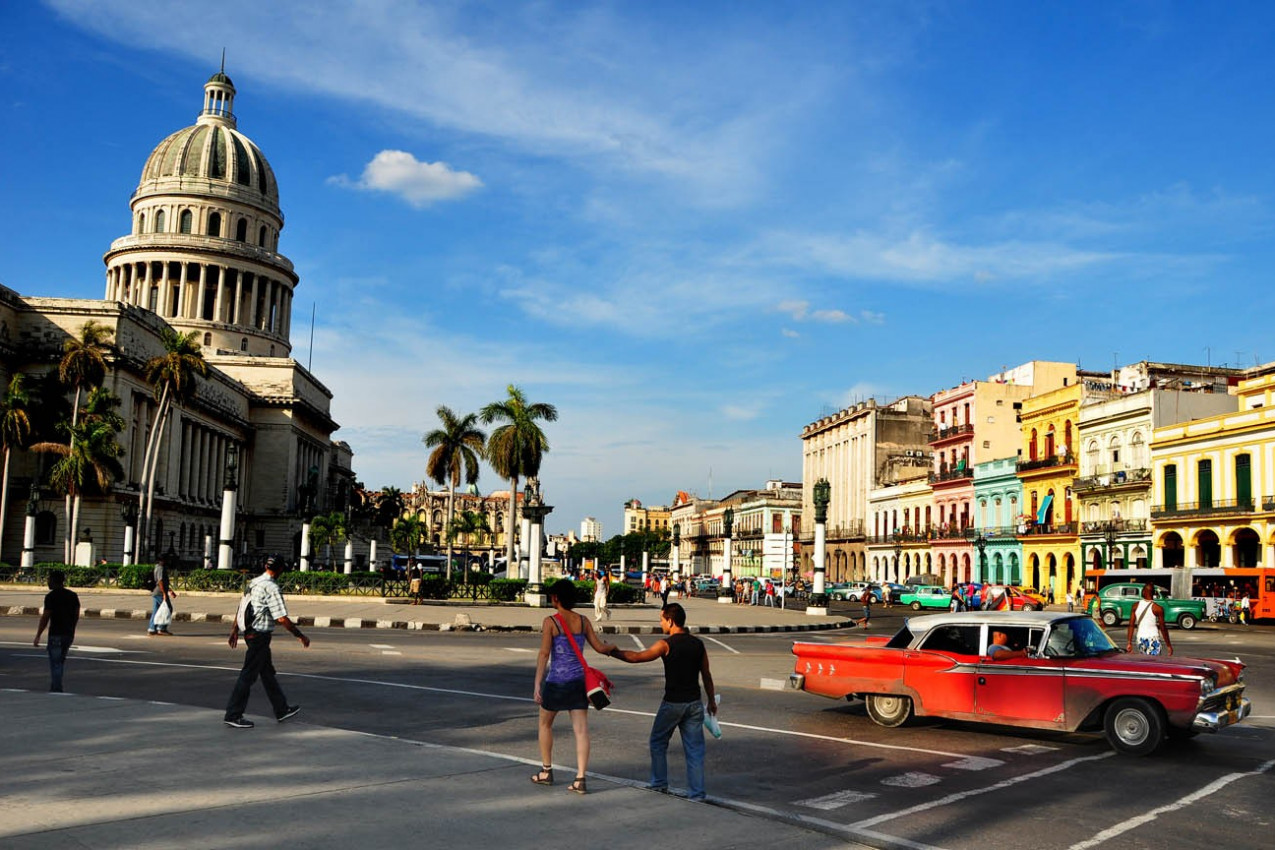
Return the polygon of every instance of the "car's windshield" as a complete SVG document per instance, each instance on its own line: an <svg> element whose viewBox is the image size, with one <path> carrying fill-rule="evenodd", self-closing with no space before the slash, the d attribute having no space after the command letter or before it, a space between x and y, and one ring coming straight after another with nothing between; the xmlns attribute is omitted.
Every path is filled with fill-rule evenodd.
<svg viewBox="0 0 1275 850"><path fill-rule="evenodd" d="M1097 622L1087 617L1076 617L1056 622L1052 625L1045 647L1044 654L1048 657L1069 657L1082 658L1098 656L1110 652L1119 651Z"/></svg>

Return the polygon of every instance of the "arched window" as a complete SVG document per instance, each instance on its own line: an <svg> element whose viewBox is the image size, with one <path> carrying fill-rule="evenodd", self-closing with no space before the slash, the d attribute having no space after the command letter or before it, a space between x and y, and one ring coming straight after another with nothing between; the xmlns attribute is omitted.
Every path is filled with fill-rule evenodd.
<svg viewBox="0 0 1275 850"><path fill-rule="evenodd" d="M1072 429L1072 423L1068 419L1064 425L1064 446L1068 456L1072 455L1072 449L1073 445L1072 438L1073 434Z"/></svg>
<svg viewBox="0 0 1275 850"><path fill-rule="evenodd" d="M1034 461L1038 459L1038 432L1034 427L1031 431L1029 445L1029 461Z"/></svg>
<svg viewBox="0 0 1275 850"><path fill-rule="evenodd" d="M189 210L184 210L180 213L179 222L179 229L182 234L191 234L193 229L193 213Z"/></svg>
<svg viewBox="0 0 1275 850"><path fill-rule="evenodd" d="M139 213L136 220L136 224L135 233L139 234L145 232L145 215Z"/></svg>
<svg viewBox="0 0 1275 850"><path fill-rule="evenodd" d="M1091 440L1086 447L1086 462L1089 473L1096 473L1099 461L1100 449L1099 444L1097 440Z"/></svg>
<svg viewBox="0 0 1275 850"><path fill-rule="evenodd" d="M274 356L275 352L275 346L271 343L269 350L269 354L270 356Z"/></svg>
<svg viewBox="0 0 1275 850"><path fill-rule="evenodd" d="M266 247L267 231L266 227L262 225L259 230L258 243L260 247Z"/></svg>
<svg viewBox="0 0 1275 850"><path fill-rule="evenodd" d="M212 343L212 338L211 333L204 333L203 346L210 346Z"/></svg>
<svg viewBox="0 0 1275 850"><path fill-rule="evenodd" d="M1132 468L1139 469L1146 467L1146 460L1145 445L1143 437L1140 432L1134 432L1131 438L1131 443L1129 457L1129 461Z"/></svg>
<svg viewBox="0 0 1275 850"><path fill-rule="evenodd" d="M162 210L157 211L155 219L155 227L154 229L156 233L164 233L166 225L165 211L161 209Z"/></svg>
<svg viewBox="0 0 1275 850"><path fill-rule="evenodd" d="M239 218L236 228L236 240L242 242L246 242L247 238L247 233L248 223L246 218Z"/></svg>
<svg viewBox="0 0 1275 850"><path fill-rule="evenodd" d="M240 351L245 352L248 350L248 340L245 336L245 338L241 338Z"/></svg>
<svg viewBox="0 0 1275 850"><path fill-rule="evenodd" d="M1046 459L1055 457L1055 429L1051 424L1045 435L1045 440L1044 455Z"/></svg>
<svg viewBox="0 0 1275 850"><path fill-rule="evenodd" d="M216 237L220 237L222 231L221 214L214 212L209 215L208 220L207 234Z"/></svg>
<svg viewBox="0 0 1275 850"><path fill-rule="evenodd" d="M1115 471L1120 461L1120 453L1121 443L1118 435L1112 437L1109 443L1109 456L1113 471Z"/></svg>

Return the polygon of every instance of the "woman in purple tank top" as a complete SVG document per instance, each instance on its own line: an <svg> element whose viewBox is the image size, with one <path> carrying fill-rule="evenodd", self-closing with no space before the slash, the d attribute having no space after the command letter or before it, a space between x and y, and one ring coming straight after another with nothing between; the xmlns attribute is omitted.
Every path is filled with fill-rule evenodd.
<svg viewBox="0 0 1275 850"><path fill-rule="evenodd" d="M576 777L567 790L582 794L587 793L585 778L590 748L587 712L589 705L585 689L583 668L564 626L581 649L586 641L598 653L608 656L616 647L601 641L588 619L572 612L576 598L576 587L569 579L560 579L548 588L549 599L557 613L545 618L542 627L542 638L534 682L534 699L539 705L538 740L542 763L542 770L530 778L532 782L541 785L552 785L553 722L559 711L570 711L576 745L577 765Z"/></svg>

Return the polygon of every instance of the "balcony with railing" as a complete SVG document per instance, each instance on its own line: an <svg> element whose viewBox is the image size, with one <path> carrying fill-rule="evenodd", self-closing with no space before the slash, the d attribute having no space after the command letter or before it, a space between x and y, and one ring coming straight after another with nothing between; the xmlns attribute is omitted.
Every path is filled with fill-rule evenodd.
<svg viewBox="0 0 1275 850"><path fill-rule="evenodd" d="M928 482L932 484L934 483L951 481L965 479L972 479L974 474L973 466L967 466L963 468L951 468L937 472L931 472L928 477Z"/></svg>
<svg viewBox="0 0 1275 850"><path fill-rule="evenodd" d="M942 541L965 540L968 532L974 531L970 526L957 523L953 523L936 527L933 533L933 539Z"/></svg>
<svg viewBox="0 0 1275 850"><path fill-rule="evenodd" d="M1077 535L1077 522L1066 522L1064 523L1048 523L1044 524L1030 523L1022 530L1018 532L1018 537L1031 536L1064 535Z"/></svg>
<svg viewBox="0 0 1275 850"><path fill-rule="evenodd" d="M997 540L1012 539L1016 537L1017 533L1017 527L1013 526L995 526L993 527L974 527L965 529L965 536L972 541L981 534L987 541Z"/></svg>
<svg viewBox="0 0 1275 850"><path fill-rule="evenodd" d="M1107 489L1113 489L1131 485L1142 485L1151 482L1151 470L1147 468L1138 468L1078 478L1073 485L1076 494Z"/></svg>
<svg viewBox="0 0 1275 850"><path fill-rule="evenodd" d="M1206 502L1197 502L1179 503L1171 505L1163 504L1154 505L1151 513L1152 519L1162 519L1176 517L1187 517L1236 514L1254 512L1254 502L1251 498L1244 500L1213 500Z"/></svg>
<svg viewBox="0 0 1275 850"><path fill-rule="evenodd" d="M1086 521L1081 524L1081 534L1103 534L1109 530L1119 533L1145 533L1148 529L1148 520L1140 519L1123 519L1092 521Z"/></svg>
<svg viewBox="0 0 1275 850"><path fill-rule="evenodd" d="M1275 496L1264 496L1262 503L1262 511L1275 511Z"/></svg>
<svg viewBox="0 0 1275 850"><path fill-rule="evenodd" d="M967 423L968 424L954 425L944 428L937 428L930 431L928 439L930 444L934 444L957 438L961 436L970 435L974 433L974 428L973 424Z"/></svg>
<svg viewBox="0 0 1275 850"><path fill-rule="evenodd" d="M865 538L866 545L892 545L897 542L901 545L910 545L926 542L934 537L934 531L922 529L917 531L902 531L886 535L872 535Z"/></svg>

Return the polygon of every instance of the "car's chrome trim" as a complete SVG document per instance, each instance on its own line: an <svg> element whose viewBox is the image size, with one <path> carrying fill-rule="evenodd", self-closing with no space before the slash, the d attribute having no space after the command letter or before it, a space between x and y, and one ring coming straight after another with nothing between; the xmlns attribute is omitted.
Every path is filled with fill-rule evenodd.
<svg viewBox="0 0 1275 850"><path fill-rule="evenodd" d="M1228 711L1216 711L1198 712L1192 723L1192 728L1198 731L1211 732L1216 732L1223 728L1240 722L1251 714L1251 701L1242 698L1238 707Z"/></svg>

